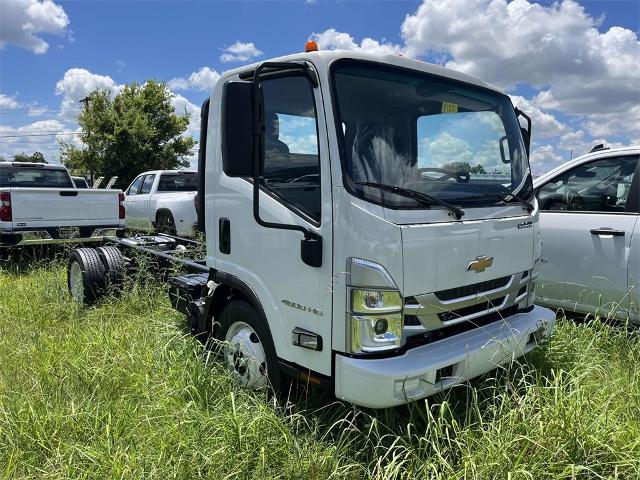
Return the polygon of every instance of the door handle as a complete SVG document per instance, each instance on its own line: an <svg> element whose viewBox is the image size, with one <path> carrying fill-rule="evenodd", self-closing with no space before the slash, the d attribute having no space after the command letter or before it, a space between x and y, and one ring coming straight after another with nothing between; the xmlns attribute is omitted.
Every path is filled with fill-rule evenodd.
<svg viewBox="0 0 640 480"><path fill-rule="evenodd" d="M626 231L622 230L618 230L606 227L600 227L602 228L592 229L591 228L590 232L592 235L615 236L624 236Z"/></svg>

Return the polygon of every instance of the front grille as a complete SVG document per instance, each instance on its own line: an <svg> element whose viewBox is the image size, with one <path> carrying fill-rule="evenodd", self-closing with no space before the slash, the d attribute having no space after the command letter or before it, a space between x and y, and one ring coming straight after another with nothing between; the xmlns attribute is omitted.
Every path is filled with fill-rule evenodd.
<svg viewBox="0 0 640 480"><path fill-rule="evenodd" d="M486 301L466 307L454 310L438 313L438 316L442 322L446 322L478 313L489 310L501 305L504 301L505 297L501 297L490 301Z"/></svg>
<svg viewBox="0 0 640 480"><path fill-rule="evenodd" d="M488 291L504 287L509 283L511 276L507 276L478 283L439 291L435 292L435 296L442 301L446 301L469 296Z"/></svg>
<svg viewBox="0 0 640 480"><path fill-rule="evenodd" d="M409 349L421 346L427 344L478 328L485 326L497 321L501 321L519 312L515 305L496 312L492 312L472 320L468 320L457 324L436 330L417 334L407 338L404 349Z"/></svg>
<svg viewBox="0 0 640 480"><path fill-rule="evenodd" d="M405 315L404 320L405 327L406 326L420 326L421 324L417 316L413 315Z"/></svg>

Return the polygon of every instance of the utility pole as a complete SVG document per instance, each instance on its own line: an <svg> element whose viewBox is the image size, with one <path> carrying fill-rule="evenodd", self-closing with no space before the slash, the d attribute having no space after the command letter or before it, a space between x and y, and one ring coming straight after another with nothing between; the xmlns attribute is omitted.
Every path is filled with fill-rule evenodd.
<svg viewBox="0 0 640 480"><path fill-rule="evenodd" d="M91 98L88 96L85 97L79 100L79 103L82 103L85 111L88 109ZM90 180L92 187L94 180L94 176L93 172L89 172ZM87 130L87 139L89 139L90 135L90 131Z"/></svg>

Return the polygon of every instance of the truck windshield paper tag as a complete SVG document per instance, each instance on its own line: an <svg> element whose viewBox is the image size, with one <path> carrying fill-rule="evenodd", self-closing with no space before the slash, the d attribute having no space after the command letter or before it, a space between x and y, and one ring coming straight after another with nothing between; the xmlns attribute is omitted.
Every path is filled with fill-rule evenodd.
<svg viewBox="0 0 640 480"><path fill-rule="evenodd" d="M446 102L442 102L442 108L441 113L457 113L458 111L458 105L453 103Z"/></svg>

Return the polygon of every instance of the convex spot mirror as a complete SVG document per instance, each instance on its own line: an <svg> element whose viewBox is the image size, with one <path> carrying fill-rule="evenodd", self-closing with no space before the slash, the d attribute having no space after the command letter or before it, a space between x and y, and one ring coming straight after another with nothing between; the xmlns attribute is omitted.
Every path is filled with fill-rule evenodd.
<svg viewBox="0 0 640 480"><path fill-rule="evenodd" d="M254 128L258 128L260 134L264 128L260 112L254 112L253 91L253 86L252 82L230 81L223 87L222 104L222 123L221 127L223 167L224 173L230 177L252 177L254 163L256 143L256 137L254 133ZM263 169L263 155L258 155L260 163L259 168L259 175Z"/></svg>

